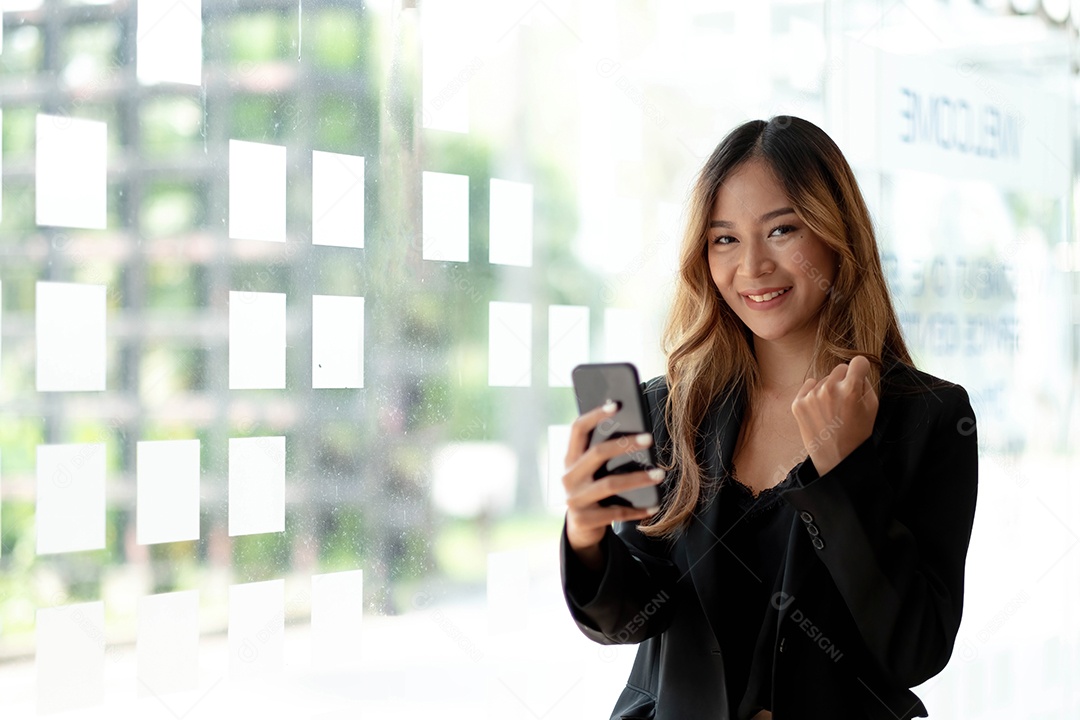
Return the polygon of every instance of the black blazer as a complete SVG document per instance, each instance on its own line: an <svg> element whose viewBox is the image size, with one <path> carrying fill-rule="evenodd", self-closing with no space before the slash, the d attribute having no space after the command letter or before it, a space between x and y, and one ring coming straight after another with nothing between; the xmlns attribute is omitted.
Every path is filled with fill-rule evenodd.
<svg viewBox="0 0 1080 720"><path fill-rule="evenodd" d="M910 689L940 672L949 660L961 619L965 563L976 503L978 462L974 414L965 389L899 363L883 372L879 408L871 436L825 475L819 476L808 456L791 471L797 475L781 497L795 509L785 552L781 590L773 595L757 645L755 674L771 678L773 719L859 717L888 720L927 716L925 706ZM617 523L601 541L606 563L600 576L587 570L568 547L564 525L560 554L564 593L573 618L584 635L602 644L640 643L633 670L611 718L714 719L730 718L718 637L733 618L719 615L717 597L740 589L727 586L717 568L726 551L713 529L717 505L707 500L700 505L690 526L672 540L648 538L633 523ZM744 395L718 398L702 423L698 446L699 459L707 478L718 479L730 464L745 405ZM661 461L670 462L670 442L663 416L667 382L660 376L642 385ZM738 715L752 715L755 708L741 707ZM677 481L677 467L664 483Z"/></svg>

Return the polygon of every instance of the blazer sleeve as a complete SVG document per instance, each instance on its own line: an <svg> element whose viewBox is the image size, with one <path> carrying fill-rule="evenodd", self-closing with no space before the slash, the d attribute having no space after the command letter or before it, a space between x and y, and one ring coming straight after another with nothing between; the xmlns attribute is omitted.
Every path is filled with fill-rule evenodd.
<svg viewBox="0 0 1080 720"><path fill-rule="evenodd" d="M812 543L846 602L867 647L887 677L908 688L919 684L943 670L950 657L961 620L965 564L976 504L978 464L975 416L965 389L953 384L935 394L942 402L927 400L927 422L921 426L919 440L906 446L912 454L907 463L909 477L890 484L883 469L881 454L872 436L821 477L808 459L797 472L797 486L784 493L810 531L805 540Z"/></svg>
<svg viewBox="0 0 1080 720"><path fill-rule="evenodd" d="M599 572L586 568L569 545L564 521L560 544L560 567L565 600L573 618L581 631L589 638L601 644L639 643L664 631L668 626L677 606L678 568L670 558L671 541L647 537L638 530L636 521L616 523L607 529L601 543L604 564ZM657 415L653 383L642 383L647 412L651 415L655 442L661 444L664 432L662 416Z"/></svg>
<svg viewBox="0 0 1080 720"><path fill-rule="evenodd" d="M569 545L564 524L560 547L560 557L564 595L571 614L579 628L587 637L601 644L618 644L637 643L663 632L669 625L677 604L678 569L670 560L650 553L626 541L626 535L633 535L646 543L656 542L638 532L635 523L617 523L619 531L608 528L601 543L605 566L598 572L593 572L583 565Z"/></svg>

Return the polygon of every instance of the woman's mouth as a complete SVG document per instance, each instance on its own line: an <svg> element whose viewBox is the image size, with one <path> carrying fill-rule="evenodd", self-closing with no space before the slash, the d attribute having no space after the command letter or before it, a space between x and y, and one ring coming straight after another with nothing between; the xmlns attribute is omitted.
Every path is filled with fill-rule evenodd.
<svg viewBox="0 0 1080 720"><path fill-rule="evenodd" d="M749 299L755 303L761 304L774 299L788 292L792 288L790 287L770 292L763 295L744 295Z"/></svg>

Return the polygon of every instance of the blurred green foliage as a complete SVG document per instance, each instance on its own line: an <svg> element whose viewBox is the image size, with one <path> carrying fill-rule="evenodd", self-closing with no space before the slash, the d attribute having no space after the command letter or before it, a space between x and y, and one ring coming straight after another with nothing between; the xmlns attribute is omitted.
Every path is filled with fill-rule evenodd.
<svg viewBox="0 0 1080 720"><path fill-rule="evenodd" d="M301 27L294 9L222 14L206 32L204 50L209 71L227 75L228 97L156 88L137 99L137 137L125 137L129 99L70 103L62 112L109 122L108 232L37 228L32 179L4 177L0 245L39 242L46 254L18 259L3 268L3 311L32 322L36 281L47 277L109 285L109 331L141 320L175 322L158 336L110 335L109 390L118 402L139 404L135 420L66 417L47 433L41 417L0 417L0 474L33 483L36 446L48 442L106 442L110 478L107 550L36 557L33 501L6 496L0 507L0 627L29 629L49 583L67 584L71 599L101 599L104 576L129 564L149 567L152 593L200 587L225 555L233 583L281 578L306 551L315 557L318 571L365 569L371 591L387 594L438 577L476 587L485 577L487 553L555 538L561 519L531 511L481 520L441 519L432 507L430 477L433 452L447 442L504 441L511 433L503 416L523 411L507 398L527 397L488 386L488 303L493 300L530 301L540 312L553 303L602 307L595 279L575 258L570 245L577 227L576 190L564 160L549 149L549 139L509 150L492 137L426 131L416 125L420 73L411 52L389 58L387 29L377 27L373 14L343 7L306 10ZM202 483L201 539L133 549L135 442L195 437L201 441ZM235 256L227 236L228 198L221 196L229 138L288 146L288 250L305 256ZM280 411L282 391L227 391L227 352L215 327L227 318L227 298L210 295L225 279L229 289L287 293L289 299L288 412ZM287 436L286 477L307 500L287 506L286 532L225 538L229 438L279 435ZM365 375L387 381L361 391L310 389L310 316L298 311L314 293L365 296ZM366 237L364 250L310 246L310 150L326 150L366 157ZM428 169L469 177L469 263L420 260L419 173ZM488 263L489 182L493 176L532 182L534 193L534 267L512 268ZM117 73L122 31L113 23L88 23L66 35L60 48L64 73L98 87ZM4 163L33 164L36 106L20 105L3 108ZM0 62L6 75L36 73L44 53L40 32L9 28ZM33 388L33 343L4 345L4 382ZM72 258L56 238L96 241L126 235L132 255ZM542 387L533 394L560 408L573 403L571 392ZM213 258L184 252L206 238L215 243ZM245 404L244 417L229 416L228 403L237 397ZM539 278L525 295L520 281L528 273ZM530 408L543 427L547 407ZM169 242L179 248L174 257L158 250ZM214 404L209 422L199 402Z"/></svg>

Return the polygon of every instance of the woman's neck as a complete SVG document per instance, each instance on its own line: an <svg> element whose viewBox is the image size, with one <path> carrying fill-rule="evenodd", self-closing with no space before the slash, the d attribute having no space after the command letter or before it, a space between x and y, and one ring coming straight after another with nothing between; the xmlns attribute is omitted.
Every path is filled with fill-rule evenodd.
<svg viewBox="0 0 1080 720"><path fill-rule="evenodd" d="M793 399L799 388L810 374L814 354L813 337L808 338L785 338L778 340L765 340L754 336L754 347L761 384L761 392L765 398L780 400Z"/></svg>

